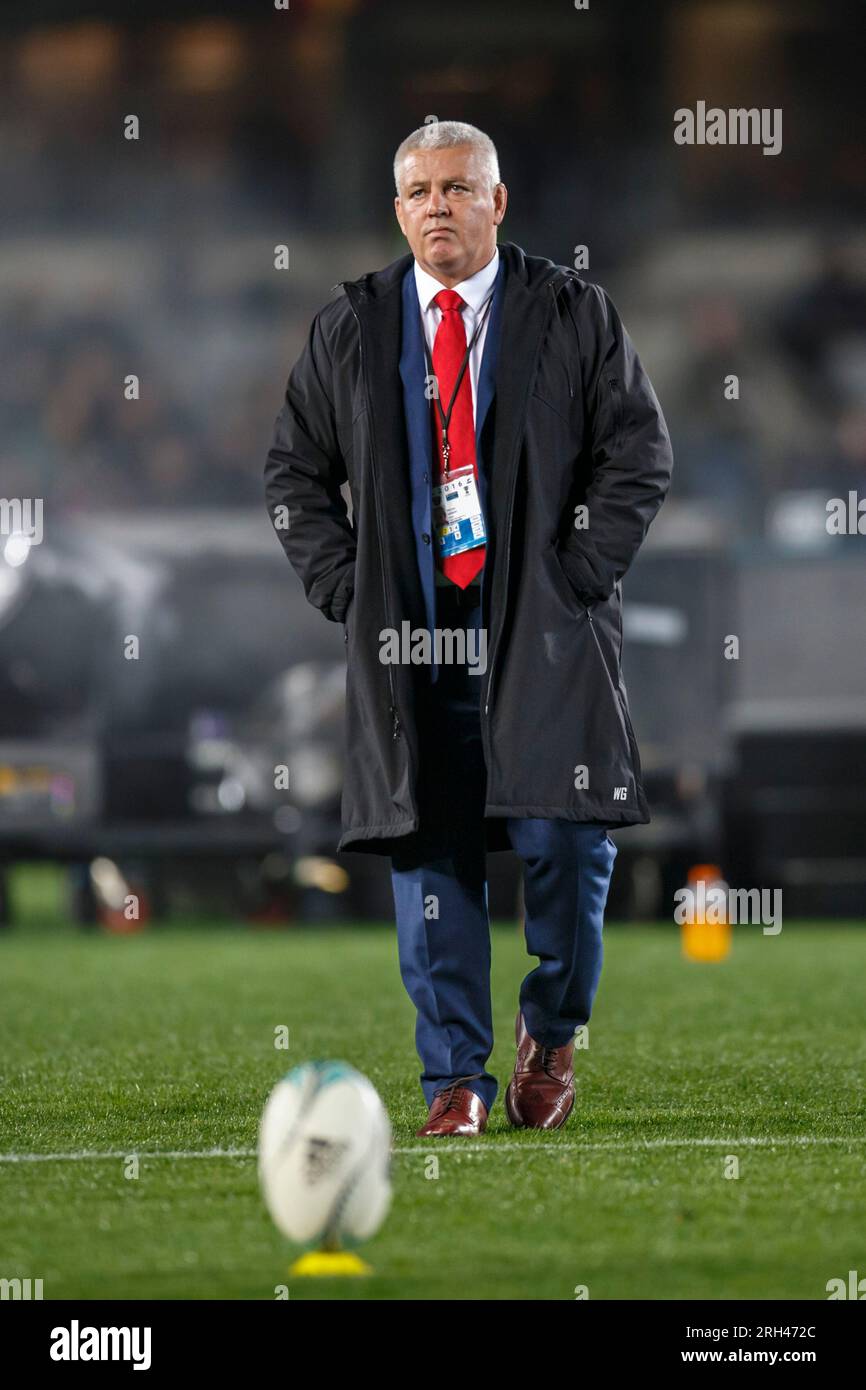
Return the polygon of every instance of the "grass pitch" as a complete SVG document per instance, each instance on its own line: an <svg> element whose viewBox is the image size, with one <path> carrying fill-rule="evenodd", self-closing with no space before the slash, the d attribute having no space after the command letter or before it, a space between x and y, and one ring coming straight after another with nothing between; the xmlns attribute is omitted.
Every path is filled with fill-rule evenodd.
<svg viewBox="0 0 866 1390"><path fill-rule="evenodd" d="M45 1298L273 1298L276 1286L288 1283L291 1299L573 1299L580 1285L595 1299L825 1298L828 1279L866 1272L865 1112L866 931L860 926L786 925L777 938L742 926L726 963L704 966L682 960L674 928L607 927L605 967L587 1049L576 1054L578 1101L565 1129L552 1135L512 1131L501 1100L513 1063L513 1020L519 983L530 964L514 925L494 928L494 1003L498 1040L491 1064L501 1088L487 1134L479 1141L420 1141L413 1134L425 1115L413 1042L414 1015L399 978L393 929L368 927L270 932L214 925L155 928L129 939L40 925L38 913L26 926L0 934L0 1277L43 1278ZM363 1249L374 1276L337 1281L288 1279L293 1250L274 1230L260 1200L253 1156L259 1114L271 1085L292 1065L311 1057L343 1057L370 1076L388 1106L395 1132L394 1207L382 1232ZM289 1052L273 1047L278 1026L289 1027ZM128 1177L130 1155L139 1155L138 1177Z"/></svg>

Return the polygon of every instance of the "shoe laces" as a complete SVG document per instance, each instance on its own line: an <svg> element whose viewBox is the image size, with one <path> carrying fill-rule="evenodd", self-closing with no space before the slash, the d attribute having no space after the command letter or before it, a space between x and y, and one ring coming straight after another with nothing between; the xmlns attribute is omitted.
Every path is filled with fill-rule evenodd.
<svg viewBox="0 0 866 1390"><path fill-rule="evenodd" d="M553 1047L544 1045L541 1049L540 1063L541 1067L551 1079L559 1080L555 1077L550 1069L555 1062L558 1052L562 1049L559 1047Z"/></svg>
<svg viewBox="0 0 866 1390"><path fill-rule="evenodd" d="M481 1078L482 1072L455 1079L447 1085L438 1089L434 1093L434 1099L442 1096L446 1097L440 1113L446 1113L455 1103L455 1095L457 1090L462 1088L464 1083Z"/></svg>

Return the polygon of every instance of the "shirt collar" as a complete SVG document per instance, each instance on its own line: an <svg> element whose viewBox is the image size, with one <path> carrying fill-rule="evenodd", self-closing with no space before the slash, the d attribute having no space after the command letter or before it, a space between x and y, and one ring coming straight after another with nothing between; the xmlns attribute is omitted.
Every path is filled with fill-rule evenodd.
<svg viewBox="0 0 866 1390"><path fill-rule="evenodd" d="M484 303L495 281L499 264L499 252L497 246L490 261L476 273L452 288L470 307L476 314ZM433 299L444 287L442 283L425 271L416 260L414 266L416 286L420 305L423 313L430 307Z"/></svg>

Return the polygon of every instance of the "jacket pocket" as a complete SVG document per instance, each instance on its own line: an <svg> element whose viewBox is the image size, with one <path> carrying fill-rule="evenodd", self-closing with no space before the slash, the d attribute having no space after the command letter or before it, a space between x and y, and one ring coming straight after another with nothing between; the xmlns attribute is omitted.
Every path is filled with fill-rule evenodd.
<svg viewBox="0 0 866 1390"><path fill-rule="evenodd" d="M613 456L618 452L622 444L623 426L623 408L621 383L617 377L609 377L607 380L611 403L613 427L613 436L610 451Z"/></svg>
<svg viewBox="0 0 866 1390"><path fill-rule="evenodd" d="M337 438L340 451L344 461L349 462L354 452L356 432L359 422L366 413L366 405L362 405L354 414L350 422L345 422L337 427Z"/></svg>
<svg viewBox="0 0 866 1390"><path fill-rule="evenodd" d="M532 399L536 400L543 405L556 416L568 428L570 428L569 420L563 410L556 404L551 401L537 389L532 392Z"/></svg>
<svg viewBox="0 0 866 1390"><path fill-rule="evenodd" d="M555 542L551 547L553 553L554 565L558 575L570 600L569 607L573 610L577 607L581 611L589 612L595 605L595 600L588 600L582 596L574 584L563 561L563 554L567 552L566 548L560 543Z"/></svg>

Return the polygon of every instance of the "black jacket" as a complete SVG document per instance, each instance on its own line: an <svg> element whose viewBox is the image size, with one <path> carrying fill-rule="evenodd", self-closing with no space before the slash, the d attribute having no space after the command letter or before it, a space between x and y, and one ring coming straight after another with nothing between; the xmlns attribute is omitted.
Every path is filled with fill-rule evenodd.
<svg viewBox="0 0 866 1390"><path fill-rule="evenodd" d="M481 691L482 730L487 770L486 830L489 849L509 849L504 818L537 816L621 826L649 820L621 668L621 581L668 489L672 465L669 437L657 398L615 309L602 288L582 281L576 273L505 242L499 248L506 270L495 396L483 428L491 430L483 621L488 631L488 660ZM291 372L265 467L266 500L273 524L309 599L329 620L347 623L346 763L339 848L389 854L419 827L417 791L420 748L415 715L418 681L430 677L425 667L380 662L380 630L427 626L412 526L405 419L399 368L402 278L413 263L409 253L384 269L343 285L344 292L316 315L303 353ZM588 507L588 528L574 529L575 508ZM349 519L340 486L349 479L354 519Z"/></svg>

